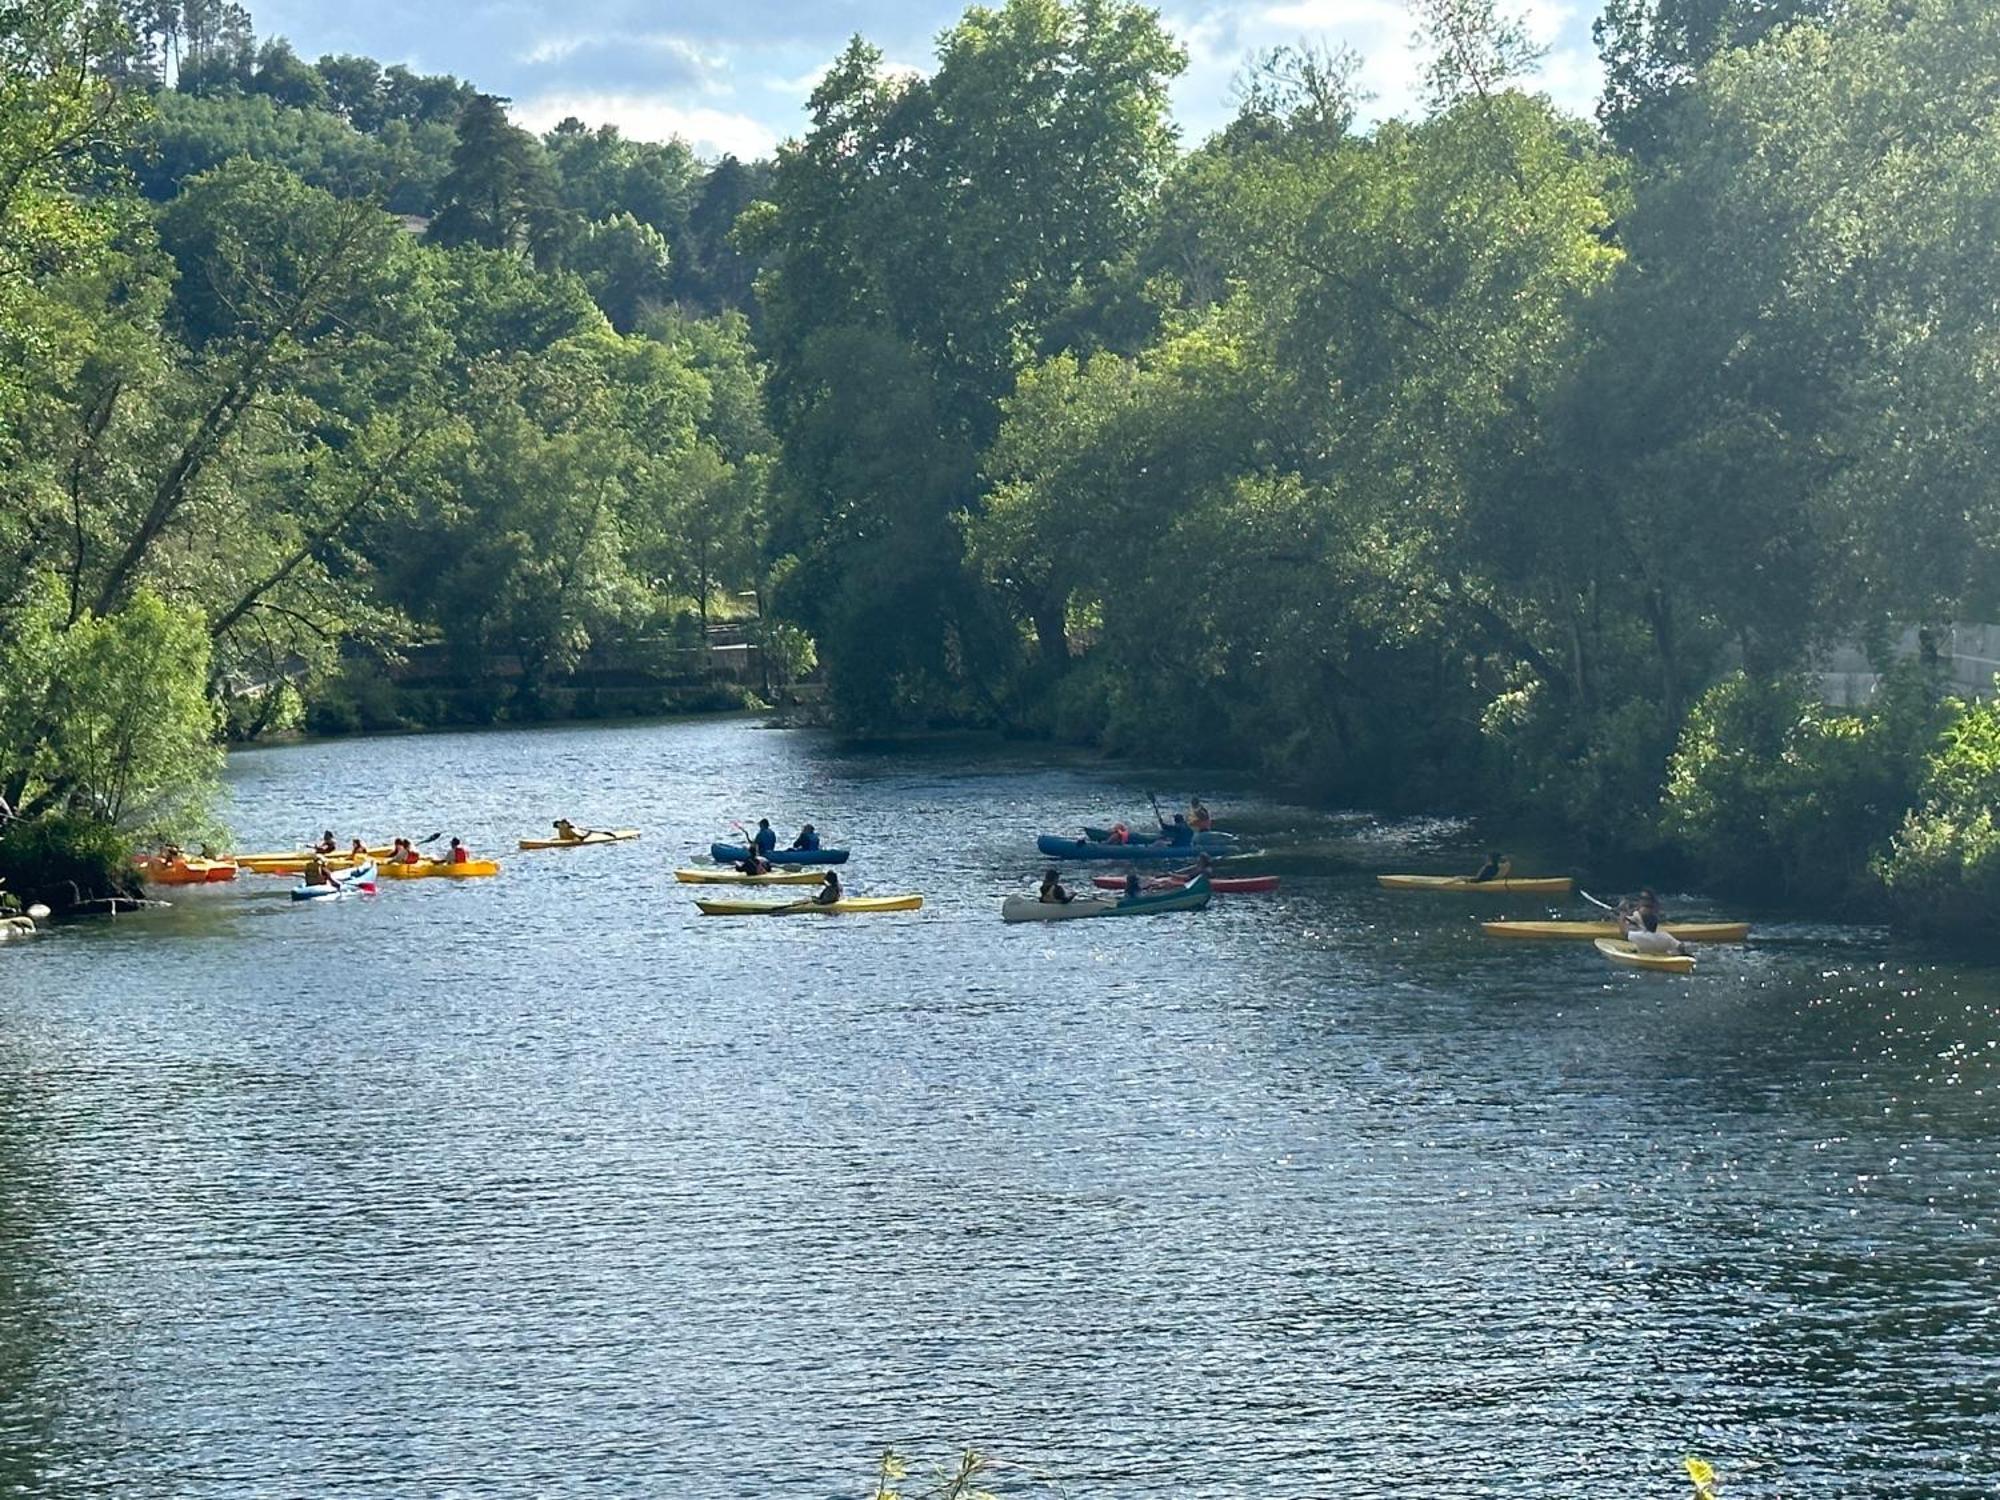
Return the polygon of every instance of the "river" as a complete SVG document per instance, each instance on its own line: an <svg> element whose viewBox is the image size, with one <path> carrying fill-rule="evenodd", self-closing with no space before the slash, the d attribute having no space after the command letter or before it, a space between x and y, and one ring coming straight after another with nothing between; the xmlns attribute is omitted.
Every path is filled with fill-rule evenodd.
<svg viewBox="0 0 2000 1500"><path fill-rule="evenodd" d="M1495 943L1462 899L1382 893L1371 871L1462 866L1469 851L1450 825L1330 816L1207 782L1219 813L1282 852L1283 889L1170 918L1006 928L996 909L1039 871L1031 836L1146 807L1130 773L995 748L853 754L817 736L729 720L340 741L235 754L226 817L246 844L285 846L316 830L458 834L506 862L497 881L392 885L373 897L298 908L277 880L183 892L170 912L71 928L0 951L0 1493L25 1497L859 1496L887 1445L931 1461L968 1444L1059 1479L1075 1500L1341 1496L1685 1497L1684 1454L1714 1460L1729 1496L1988 1496L2000 1491L1999 983L1992 972L1937 966L1869 931L1769 924L1686 979L1611 970L1586 946ZM858 889L925 892L922 913L833 919L703 920L667 874L730 824L763 813L851 845ZM511 851L555 815L646 830L638 843L544 854Z"/></svg>

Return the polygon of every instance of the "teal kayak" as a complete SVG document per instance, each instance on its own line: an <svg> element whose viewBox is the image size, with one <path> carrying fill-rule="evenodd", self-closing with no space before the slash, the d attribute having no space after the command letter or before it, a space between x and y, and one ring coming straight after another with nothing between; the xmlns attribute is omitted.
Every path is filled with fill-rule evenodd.
<svg viewBox="0 0 2000 1500"><path fill-rule="evenodd" d="M1202 909L1209 904L1212 893L1208 877L1201 876L1176 889L1126 898L1103 895L1078 896L1067 902L1045 902L1029 897L1010 897L1003 903L1002 916L1006 923L1066 921L1095 917L1134 916Z"/></svg>

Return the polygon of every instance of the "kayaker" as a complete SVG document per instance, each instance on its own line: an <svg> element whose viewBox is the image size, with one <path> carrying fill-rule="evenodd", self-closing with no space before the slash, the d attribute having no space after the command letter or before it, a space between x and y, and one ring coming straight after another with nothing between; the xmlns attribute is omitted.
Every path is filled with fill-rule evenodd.
<svg viewBox="0 0 2000 1500"><path fill-rule="evenodd" d="M1186 815L1177 812L1172 823L1163 830L1165 842L1172 847L1191 847L1195 840L1195 830L1189 823Z"/></svg>
<svg viewBox="0 0 2000 1500"><path fill-rule="evenodd" d="M471 856L469 850L459 838L455 837L451 840L447 858L448 862L452 864L463 864L471 862Z"/></svg>
<svg viewBox="0 0 2000 1500"><path fill-rule="evenodd" d="M159 857L160 861L168 865L176 865L182 863L185 857L181 848L177 844L168 843L163 848Z"/></svg>
<svg viewBox="0 0 2000 1500"><path fill-rule="evenodd" d="M830 868L826 873L821 887L812 899L815 904L826 906L834 905L842 899L843 893L837 872Z"/></svg>
<svg viewBox="0 0 2000 1500"><path fill-rule="evenodd" d="M1050 868L1045 872L1038 897L1039 901L1046 904L1068 904L1073 898L1071 893L1060 884L1058 869Z"/></svg>
<svg viewBox="0 0 2000 1500"><path fill-rule="evenodd" d="M326 886L334 884L331 868L323 854L316 853L309 862L304 873L303 883L308 886Z"/></svg>
<svg viewBox="0 0 2000 1500"><path fill-rule="evenodd" d="M1648 917L1656 927L1665 920L1664 910L1657 894L1652 889L1646 888L1635 898L1627 898L1620 903L1617 914L1618 920L1627 937L1643 929Z"/></svg>
<svg viewBox="0 0 2000 1500"><path fill-rule="evenodd" d="M768 818L760 818L757 832L753 840L753 844L758 853L767 856L775 850L777 837L770 825Z"/></svg>
<svg viewBox="0 0 2000 1500"><path fill-rule="evenodd" d="M398 838L394 842L390 859L392 863L403 865L412 865L423 862L423 856L419 854L412 842L406 838Z"/></svg>
<svg viewBox="0 0 2000 1500"><path fill-rule="evenodd" d="M772 864L763 857L754 846L747 853L745 859L737 864L735 868L740 873L753 876L768 874L772 871Z"/></svg>
<svg viewBox="0 0 2000 1500"><path fill-rule="evenodd" d="M332 830L328 829L323 831L320 839L314 847L312 852L322 855L331 855L337 851L338 846L336 836Z"/></svg>
<svg viewBox="0 0 2000 1500"><path fill-rule="evenodd" d="M1484 883L1506 878L1511 868L1511 859L1496 850L1488 853L1486 861L1470 879L1475 883Z"/></svg>
<svg viewBox="0 0 2000 1500"><path fill-rule="evenodd" d="M359 837L352 839L349 851L349 857L357 863L364 861L369 857L369 852L367 847Z"/></svg>
<svg viewBox="0 0 2000 1500"><path fill-rule="evenodd" d="M821 841L813 824L806 823L790 847L795 851L817 852L821 847Z"/></svg>
<svg viewBox="0 0 2000 1500"><path fill-rule="evenodd" d="M1123 845L1130 842L1130 830L1124 822L1114 824L1107 842L1117 845Z"/></svg>
<svg viewBox="0 0 2000 1500"><path fill-rule="evenodd" d="M1195 830L1204 833L1212 830L1213 820L1211 813L1198 796L1191 800L1189 820Z"/></svg>
<svg viewBox="0 0 2000 1500"><path fill-rule="evenodd" d="M559 818L553 821L554 834L557 838L566 842L577 842L586 837L586 833L578 830L567 818Z"/></svg>
<svg viewBox="0 0 2000 1500"><path fill-rule="evenodd" d="M1125 881L1123 894L1126 900L1138 898L1142 893L1142 885L1139 877L1136 872L1128 872Z"/></svg>
<svg viewBox="0 0 2000 1500"><path fill-rule="evenodd" d="M1638 926L1628 931L1627 938L1636 953L1678 955L1690 951L1687 946L1659 927L1659 918L1656 912L1640 914Z"/></svg>

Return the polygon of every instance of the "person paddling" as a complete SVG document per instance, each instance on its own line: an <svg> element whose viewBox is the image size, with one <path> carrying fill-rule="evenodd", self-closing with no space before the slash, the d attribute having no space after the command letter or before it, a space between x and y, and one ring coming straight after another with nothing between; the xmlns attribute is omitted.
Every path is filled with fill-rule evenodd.
<svg viewBox="0 0 2000 1500"><path fill-rule="evenodd" d="M1170 847L1183 848L1194 846L1195 838L1195 830L1190 824L1185 814L1176 812L1173 822L1163 830L1163 839Z"/></svg>
<svg viewBox="0 0 2000 1500"><path fill-rule="evenodd" d="M1124 899L1129 900L1138 898L1142 893L1142 885L1139 877L1136 872L1128 872L1123 890Z"/></svg>
<svg viewBox="0 0 2000 1500"><path fill-rule="evenodd" d="M807 823L802 828L790 847L795 851L816 852L821 849L821 840L813 824Z"/></svg>
<svg viewBox="0 0 2000 1500"><path fill-rule="evenodd" d="M1205 833L1211 831L1213 826L1212 814L1199 797L1191 799L1189 821L1197 832Z"/></svg>
<svg viewBox="0 0 2000 1500"><path fill-rule="evenodd" d="M1474 875L1469 878L1475 883L1486 883L1506 878L1511 869L1511 859L1496 850L1488 853L1486 861Z"/></svg>
<svg viewBox="0 0 2000 1500"><path fill-rule="evenodd" d="M1071 893L1060 884L1058 869L1051 868L1046 871L1041 883L1038 899L1043 904L1068 904L1073 898Z"/></svg>
<svg viewBox="0 0 2000 1500"><path fill-rule="evenodd" d="M555 836L565 842L580 842L588 836L589 830L578 830L571 821L565 818L559 818L553 821Z"/></svg>
<svg viewBox="0 0 2000 1500"><path fill-rule="evenodd" d="M1627 940L1637 953L1679 955L1690 951L1687 946L1659 927L1659 916L1656 911L1641 913L1638 926L1627 931Z"/></svg>
<svg viewBox="0 0 2000 1500"><path fill-rule="evenodd" d="M308 886L319 887L335 884L331 869L324 854L316 853L309 862L304 873L303 883Z"/></svg>
<svg viewBox="0 0 2000 1500"><path fill-rule="evenodd" d="M331 829L323 830L320 840L313 847L313 852L323 856L335 854L338 847L336 836Z"/></svg>
<svg viewBox="0 0 2000 1500"><path fill-rule="evenodd" d="M769 874L773 867L754 846L746 852L746 857L734 867L738 872L746 875L755 876Z"/></svg>
<svg viewBox="0 0 2000 1500"><path fill-rule="evenodd" d="M357 864L366 860L369 856L369 851L361 839L357 837L351 841L348 857Z"/></svg>
<svg viewBox="0 0 2000 1500"><path fill-rule="evenodd" d="M829 869L826 873L821 887L812 899L815 905L830 906L837 904L844 896L837 871Z"/></svg>
<svg viewBox="0 0 2000 1500"><path fill-rule="evenodd" d="M775 850L777 837L770 824L768 818L760 818L753 842L753 846L758 853L767 856Z"/></svg>

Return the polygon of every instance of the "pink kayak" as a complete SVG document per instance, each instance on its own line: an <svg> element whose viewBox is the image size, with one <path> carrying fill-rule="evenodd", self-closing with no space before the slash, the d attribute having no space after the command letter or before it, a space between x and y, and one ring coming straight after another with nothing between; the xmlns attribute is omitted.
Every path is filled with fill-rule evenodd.
<svg viewBox="0 0 2000 1500"><path fill-rule="evenodd" d="M1280 878L1274 875L1264 876L1226 877L1211 875L1211 888L1217 893L1263 893L1277 889ZM1191 872L1176 872L1142 881L1142 889L1150 891L1173 889L1186 885L1193 877ZM1096 876L1093 883L1096 887L1109 890L1122 890L1126 881L1121 876Z"/></svg>

